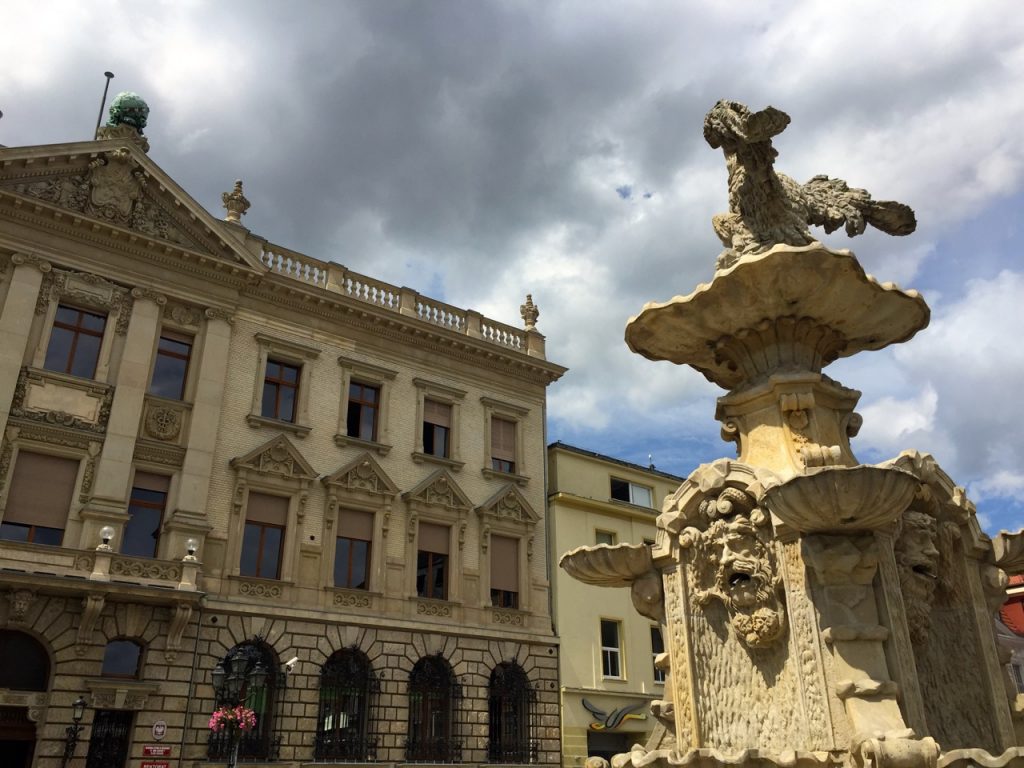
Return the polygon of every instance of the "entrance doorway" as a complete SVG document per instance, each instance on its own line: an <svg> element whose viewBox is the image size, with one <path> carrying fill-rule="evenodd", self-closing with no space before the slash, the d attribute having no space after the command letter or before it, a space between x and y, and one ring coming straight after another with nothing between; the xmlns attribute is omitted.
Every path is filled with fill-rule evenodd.
<svg viewBox="0 0 1024 768"><path fill-rule="evenodd" d="M86 768L124 768L129 752L133 712L120 710L96 710L89 740L89 747L86 762Z"/></svg>
<svg viewBox="0 0 1024 768"><path fill-rule="evenodd" d="M26 707L0 707L0 753L4 758L3 764L12 768L30 768L33 756L35 744L35 725L28 717L28 711Z"/></svg>
<svg viewBox="0 0 1024 768"><path fill-rule="evenodd" d="M642 739L640 734L600 731L587 731L587 750L588 756L599 756L611 761L612 756L629 751L632 744Z"/></svg>

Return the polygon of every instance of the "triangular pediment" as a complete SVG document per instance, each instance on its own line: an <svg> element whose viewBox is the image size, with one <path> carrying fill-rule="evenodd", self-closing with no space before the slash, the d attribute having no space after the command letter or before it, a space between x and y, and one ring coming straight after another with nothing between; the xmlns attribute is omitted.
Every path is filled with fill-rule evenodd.
<svg viewBox="0 0 1024 768"><path fill-rule="evenodd" d="M479 516L488 516L502 520L509 520L532 525L539 521L540 517L513 482L503 487L475 510Z"/></svg>
<svg viewBox="0 0 1024 768"><path fill-rule="evenodd" d="M340 491L361 492L384 496L393 497L398 494L399 489L369 453L365 452L352 461L330 475L322 479L322 483L330 489L335 489Z"/></svg>
<svg viewBox="0 0 1024 768"><path fill-rule="evenodd" d="M211 258L262 271L264 267L229 229L230 225L213 217L150 159L137 143L124 139L107 140L59 145L0 149L0 192L31 200L40 207L51 207L73 216L72 222L93 220L115 231L122 230L137 238L200 253Z"/></svg>
<svg viewBox="0 0 1024 768"><path fill-rule="evenodd" d="M442 506L452 509L465 510L472 508L472 503L455 481L447 469L442 468L434 472L412 489L403 494L402 498L409 502L416 502L427 505Z"/></svg>
<svg viewBox="0 0 1024 768"><path fill-rule="evenodd" d="M318 475L291 442L282 434L244 455L231 460L230 465L237 470L246 470L265 475L273 475L296 480L314 480Z"/></svg>

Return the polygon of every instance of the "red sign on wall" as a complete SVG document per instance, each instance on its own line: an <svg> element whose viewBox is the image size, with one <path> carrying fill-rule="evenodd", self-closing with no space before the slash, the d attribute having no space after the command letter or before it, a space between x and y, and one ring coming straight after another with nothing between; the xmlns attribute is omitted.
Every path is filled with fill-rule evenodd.
<svg viewBox="0 0 1024 768"><path fill-rule="evenodd" d="M171 753L171 745L143 745L143 756L148 757L169 757Z"/></svg>
<svg viewBox="0 0 1024 768"><path fill-rule="evenodd" d="M169 768L169 761L142 761L140 768Z"/></svg>

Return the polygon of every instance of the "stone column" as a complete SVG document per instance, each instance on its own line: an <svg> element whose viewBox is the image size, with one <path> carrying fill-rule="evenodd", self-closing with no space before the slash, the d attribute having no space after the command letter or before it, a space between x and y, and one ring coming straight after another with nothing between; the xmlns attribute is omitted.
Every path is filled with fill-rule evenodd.
<svg viewBox="0 0 1024 768"><path fill-rule="evenodd" d="M155 341L159 327L162 307L167 297L137 288L132 291L134 301L117 377L104 445L97 466L93 495L81 514L85 522L82 533L82 542L87 543L93 540L99 527L106 524L122 525L125 520L134 451L146 392L149 382ZM121 537L117 535L118 549Z"/></svg>
<svg viewBox="0 0 1024 768"><path fill-rule="evenodd" d="M5 425L10 411L11 403L20 373L35 313L35 308L44 274L51 271L50 263L31 255L17 253L10 258L14 265L5 302L0 314L0 346L5 352L0 358L0 425Z"/></svg>
<svg viewBox="0 0 1024 768"><path fill-rule="evenodd" d="M191 537L201 541L210 527L207 521L206 505L223 396L226 387L231 328L229 315L219 310L208 309L204 340L198 366L198 380L196 384L188 441L178 488L177 505L168 523L168 530L171 537L169 555L176 558L185 548L185 541Z"/></svg>

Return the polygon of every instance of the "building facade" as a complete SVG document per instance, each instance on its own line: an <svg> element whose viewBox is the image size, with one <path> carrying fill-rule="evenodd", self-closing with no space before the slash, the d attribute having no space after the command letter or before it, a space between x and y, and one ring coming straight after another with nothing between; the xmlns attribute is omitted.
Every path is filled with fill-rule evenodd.
<svg viewBox="0 0 1024 768"><path fill-rule="evenodd" d="M648 711L651 700L663 698L665 674L655 663L664 648L660 625L636 613L628 589L611 589L583 584L558 570L553 581L553 613L562 648L560 658L562 729L562 764L567 768L582 766L588 756L609 757L628 750L633 743L645 743L655 724ZM655 543L655 519L663 498L675 491L683 479L665 473L557 442L548 446L548 506L552 565L566 552L582 546Z"/></svg>
<svg viewBox="0 0 1024 768"><path fill-rule="evenodd" d="M235 746L241 762L285 764L354 762L557 763L560 750L557 678L558 648L551 627L546 533L544 428L546 387L565 371L546 359L532 300L523 305L523 330L269 243L240 224L247 207L240 182L224 196L227 220L212 217L152 161L142 133L126 120L102 128L96 141L0 150L0 463L0 752L5 766L58 768L67 752L74 767L135 768L145 761L167 768L226 762ZM239 702L255 710L257 725L236 741L207 727L214 708ZM85 701L76 742L73 702Z"/></svg>

